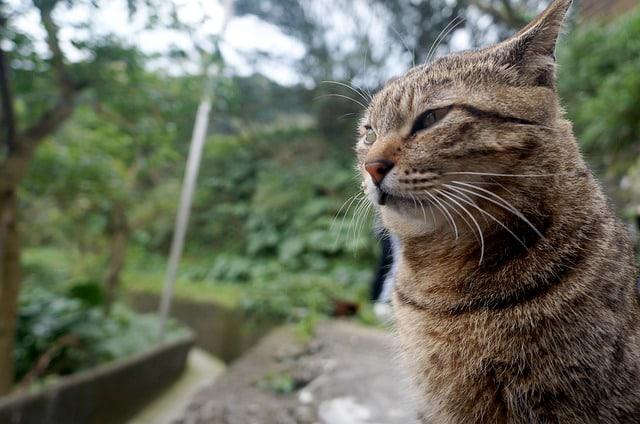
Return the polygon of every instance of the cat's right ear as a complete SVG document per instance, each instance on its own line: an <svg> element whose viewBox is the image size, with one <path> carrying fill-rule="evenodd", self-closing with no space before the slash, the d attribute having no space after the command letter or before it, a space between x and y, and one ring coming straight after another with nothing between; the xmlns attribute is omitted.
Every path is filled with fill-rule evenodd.
<svg viewBox="0 0 640 424"><path fill-rule="evenodd" d="M533 85L553 87L555 83L555 53L557 41L572 0L554 0L544 11L514 36L496 46L496 50L502 63L516 69L521 77L527 85Z"/></svg>

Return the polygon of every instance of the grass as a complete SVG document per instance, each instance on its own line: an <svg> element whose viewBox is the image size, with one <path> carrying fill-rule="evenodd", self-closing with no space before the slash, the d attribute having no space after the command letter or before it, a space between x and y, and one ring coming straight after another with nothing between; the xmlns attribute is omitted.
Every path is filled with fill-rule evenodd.
<svg viewBox="0 0 640 424"><path fill-rule="evenodd" d="M56 247L38 247L23 249L23 263L28 271L27 285L30 281L36 282L42 280L46 283L51 282L87 280L95 280L99 281L101 276L94 270L103 268L100 257L89 253L81 253L75 249L68 250ZM216 282L197 278L189 270L197 266L202 266L202 259L186 258L181 265L181 271L178 275L174 288L175 296L186 300L216 302L223 306L232 308L237 307L242 297L243 287L235 283ZM132 248L126 267L122 274L122 290L134 292L161 293L163 289L164 273L166 266L164 259L158 255L144 254Z"/></svg>
<svg viewBox="0 0 640 424"><path fill-rule="evenodd" d="M237 284L231 283L213 283L210 281L193 281L178 277L174 287L174 297L192 301L199 301L214 302L229 308L234 308L238 306L242 296L243 288ZM130 292L161 293L163 289L164 275L161 271L147 271L136 269L128 269L123 274L123 282L122 289Z"/></svg>
<svg viewBox="0 0 640 424"><path fill-rule="evenodd" d="M174 296L179 299L200 302L212 302L231 309L242 308L248 315L259 321L266 320L274 322L300 322L300 338L310 337L316 318L329 317L333 309L333 301L338 299L356 301L362 306L356 319L365 324L371 325L376 323L367 301L369 273L346 263L336 263L332 270L322 272L313 270L293 271L285 269L276 261L251 263L254 277L248 281L225 282L216 280L211 271L214 258L210 257L185 256L181 263L174 289ZM49 283L63 282L101 281L101 273L104 268L104 256L52 247L25 248L23 259L27 270L28 280ZM161 294L163 290L164 274L166 267L166 259L160 255L148 253L131 247L128 251L126 266L122 274L121 292Z"/></svg>

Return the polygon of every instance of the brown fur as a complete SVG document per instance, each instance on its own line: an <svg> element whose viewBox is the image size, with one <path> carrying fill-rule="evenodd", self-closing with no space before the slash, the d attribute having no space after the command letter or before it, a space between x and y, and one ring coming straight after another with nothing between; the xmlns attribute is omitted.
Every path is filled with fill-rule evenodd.
<svg viewBox="0 0 640 424"><path fill-rule="evenodd" d="M412 369L423 403L425 423L640 423L640 306L635 286L637 272L627 231L610 209L600 187L583 160L569 122L565 120L555 89L554 46L571 0L558 0L513 38L490 48L447 56L429 65L418 66L388 85L375 96L362 122L377 134L374 144L366 144L364 126L356 149L366 190L375 204L383 190L390 197L377 208L385 227L401 241L394 302L403 355ZM427 110L451 107L445 118L425 130L411 134L415 119ZM363 167L382 158L395 164L377 189ZM519 216L490 194L458 183L471 184L496 194L523 214ZM472 216L481 228L484 244L483 250ZM455 239L453 222L460 236Z"/></svg>

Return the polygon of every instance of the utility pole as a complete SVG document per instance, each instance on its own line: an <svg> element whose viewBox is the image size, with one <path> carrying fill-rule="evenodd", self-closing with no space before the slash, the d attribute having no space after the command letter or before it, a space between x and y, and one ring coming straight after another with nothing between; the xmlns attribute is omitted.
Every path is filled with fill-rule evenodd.
<svg viewBox="0 0 640 424"><path fill-rule="evenodd" d="M159 323L158 334L161 339L164 335L166 322L169 317L179 263L181 258L195 189L204 145L207 133L212 100L212 87L216 72L207 66L205 70L205 79L203 96L199 105L196 116L181 193L179 206L176 218L175 226L164 284L163 292L159 308ZM219 38L223 37L226 28L233 15L233 0L223 0L224 10L224 16Z"/></svg>

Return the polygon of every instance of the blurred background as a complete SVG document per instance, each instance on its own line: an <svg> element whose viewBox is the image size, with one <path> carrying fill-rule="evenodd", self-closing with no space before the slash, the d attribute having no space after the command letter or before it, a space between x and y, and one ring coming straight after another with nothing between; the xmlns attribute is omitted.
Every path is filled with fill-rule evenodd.
<svg viewBox="0 0 640 424"><path fill-rule="evenodd" d="M370 93L412 66L446 53L486 45L514 33L549 3L535 0L175 0L0 0L0 395L34 393L79 372L140 355L161 345L194 337L199 348L226 364L235 360L271 328L292 321L303 339L320 320L336 315L351 315L363 325L378 325L367 300L379 250L372 230L372 211L353 197L359 190L352 150L356 123ZM577 0L558 52L560 94L587 158L619 212L636 236L640 213L640 14L637 0ZM172 317L161 336L157 315L196 113L203 100L212 106L203 116L208 126L182 258L173 292ZM272 377L267 384L286 391L292 382Z"/></svg>

